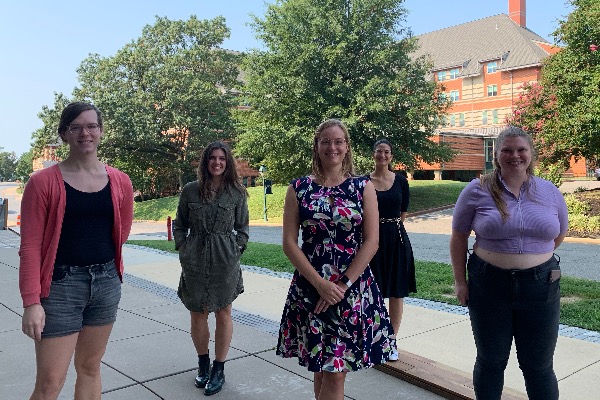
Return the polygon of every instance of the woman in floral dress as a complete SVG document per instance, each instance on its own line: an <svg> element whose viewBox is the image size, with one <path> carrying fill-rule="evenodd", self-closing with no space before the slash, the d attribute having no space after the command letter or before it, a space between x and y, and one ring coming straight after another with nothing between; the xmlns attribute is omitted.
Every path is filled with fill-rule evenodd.
<svg viewBox="0 0 600 400"><path fill-rule="evenodd" d="M376 193L367 177L354 177L351 150L347 128L340 120L331 119L322 123L316 130L313 148L312 175L294 180L288 189L284 206L283 239L284 252L296 268L284 308L280 327L277 354L287 358L298 357L299 363L314 372L314 390L316 400L343 399L346 373L386 362L394 343L390 337L393 332L385 306L368 264L378 248L378 217ZM302 246L298 246L298 228L302 229Z"/></svg>

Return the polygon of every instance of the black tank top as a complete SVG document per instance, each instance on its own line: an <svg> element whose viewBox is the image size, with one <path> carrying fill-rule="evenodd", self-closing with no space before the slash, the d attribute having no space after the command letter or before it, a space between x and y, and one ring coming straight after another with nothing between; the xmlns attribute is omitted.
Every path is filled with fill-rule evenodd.
<svg viewBox="0 0 600 400"><path fill-rule="evenodd" d="M90 193L78 191L64 181L66 192L66 208L56 258L55 265L71 265L82 266L105 263L115 259L115 247L112 238L112 233L114 221L114 215L109 182L101 191Z"/></svg>

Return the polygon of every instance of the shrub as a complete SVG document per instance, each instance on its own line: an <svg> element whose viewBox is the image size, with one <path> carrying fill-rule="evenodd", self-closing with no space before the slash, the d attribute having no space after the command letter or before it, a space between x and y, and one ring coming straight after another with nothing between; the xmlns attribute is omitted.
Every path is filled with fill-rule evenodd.
<svg viewBox="0 0 600 400"><path fill-rule="evenodd" d="M568 211L569 215L580 215L584 216L590 209L589 205L582 201L577 199L573 194L569 194L564 196Z"/></svg>

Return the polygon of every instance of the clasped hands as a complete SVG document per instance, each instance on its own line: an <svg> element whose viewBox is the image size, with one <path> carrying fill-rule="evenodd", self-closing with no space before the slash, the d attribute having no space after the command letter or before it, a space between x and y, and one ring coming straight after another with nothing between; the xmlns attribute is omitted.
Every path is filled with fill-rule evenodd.
<svg viewBox="0 0 600 400"><path fill-rule="evenodd" d="M316 288L320 296L319 300L317 302L314 312L318 314L324 311L331 305L337 304L339 302L344 298L345 293L348 288L345 283L339 281L337 282L333 282L325 280L322 280Z"/></svg>

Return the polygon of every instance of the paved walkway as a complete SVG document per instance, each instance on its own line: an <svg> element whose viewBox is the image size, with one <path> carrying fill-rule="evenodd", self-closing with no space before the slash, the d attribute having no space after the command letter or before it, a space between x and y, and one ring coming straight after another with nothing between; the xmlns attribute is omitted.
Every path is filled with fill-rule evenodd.
<svg viewBox="0 0 600 400"><path fill-rule="evenodd" d="M196 360L189 334L189 316L176 295L180 266L175 256L127 245L124 251L126 274L119 314L103 363L103 399L195 399L203 395L192 385ZM274 352L278 323L289 283L289 277L270 273L255 267L244 267L245 292L234 302L234 336L226 367L227 384L214 399L312 399L312 376L294 360L280 359ZM464 389L470 393L469 376L476 355L466 309L409 299L399 338L399 346L404 352L399 362L387 364L396 369L410 370L416 368L416 353L428 364L442 366L445 371L464 378ZM0 355L3 365L12 367L0 369L0 399L25 399L32 388L35 370L33 344L20 330L21 301L18 292L18 254L19 236L10 231L0 231ZM586 331L579 339L560 335L555 361L561 395L565 399L597 399L597 378L600 374L600 333ZM348 374L346 394L347 399L440 399L440 396L375 369ZM516 363L516 355L512 354L506 373L506 391L523 399L524 383ZM61 399L68 399L73 397L74 372L70 370Z"/></svg>
<svg viewBox="0 0 600 400"><path fill-rule="evenodd" d="M195 388L193 383L197 361L189 333L189 314L175 294L180 269L177 258L127 246L124 252L127 269L118 316L103 362L103 400L193 399L204 398L201 391ZM312 376L294 360L283 359L275 355L277 325L289 280L244 270L245 292L234 304L234 335L226 366L226 383L223 390L211 398L218 399L242 399L303 400L312 398ZM0 400L26 399L32 390L35 373L34 343L20 331L21 301L18 292L18 236L10 231L0 231L0 363ZM442 397L374 369L349 374L346 387L346 399L394 398L413 399L441 399ZM75 373L71 367L60 399L73 399ZM214 333L214 318L209 318L211 329ZM212 341L210 353L215 354Z"/></svg>
<svg viewBox="0 0 600 400"><path fill-rule="evenodd" d="M103 362L103 400L195 399L204 397L192 384L195 375L196 361L189 333L189 315L176 296L180 267L176 256L127 245L124 251L126 273L119 313ZM473 398L470 375L475 357L475 350L466 308L411 298L407 302L399 340L401 360L385 365L387 373L374 369L349 374L346 387L346 399L442 399L438 395L395 377L400 376L416 384L433 389L439 385L460 386L464 395L450 398ZM312 399L312 376L294 360L280 359L274 352L278 323L289 284L289 275L272 273L256 267L244 266L245 291L234 303L234 336L226 367L227 382L222 392L212 397L216 399ZM33 386L35 367L33 344L20 330L21 303L18 291L18 251L20 237L12 231L0 229L0 365L0 399L26 399ZM562 325L555 357L555 367L562 399L597 399L600 370L600 333ZM430 246L438 245L442 250L426 247L415 250L424 257L447 253L447 238L451 221L448 210L409 219L406 224L412 239L424 234ZM526 398L523 379L513 350L505 376L505 398ZM135 223L131 239L166 239L166 231L163 224ZM280 243L281 234L277 227L251 226L252 240ZM597 256L577 258L575 272L588 269L597 272ZM71 367L60 399L72 399L75 374ZM583 247L574 249L573 253L593 251L600 241L576 241L569 241ZM211 317L211 327L214 331L214 321Z"/></svg>

